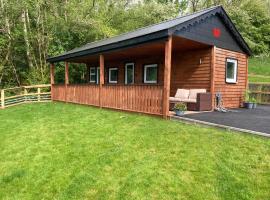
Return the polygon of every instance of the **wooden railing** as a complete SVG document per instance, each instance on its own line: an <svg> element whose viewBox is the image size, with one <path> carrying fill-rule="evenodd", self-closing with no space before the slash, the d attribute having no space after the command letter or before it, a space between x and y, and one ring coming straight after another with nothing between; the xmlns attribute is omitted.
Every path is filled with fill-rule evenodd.
<svg viewBox="0 0 270 200"><path fill-rule="evenodd" d="M24 103L33 102L46 102L51 101L51 93L50 88L51 90L51 85L33 85L31 86L26 86L10 88L2 89L1 92L1 108L4 108Z"/></svg>
<svg viewBox="0 0 270 200"><path fill-rule="evenodd" d="M258 103L266 104L270 104L270 83L249 83L250 97L256 99Z"/></svg>
<svg viewBox="0 0 270 200"><path fill-rule="evenodd" d="M89 105L93 105L103 107L131 111L139 112L162 115L162 107L163 87L158 85L134 85L130 86L122 85L103 85L101 90L98 85L87 85L53 85L52 90L52 100L64 101L69 102Z"/></svg>
<svg viewBox="0 0 270 200"><path fill-rule="evenodd" d="M118 109L132 111L147 113L152 114L162 114L162 97L163 93L162 86L146 85L123 86L106 85L102 87L101 98L101 103L102 107L105 107Z"/></svg>

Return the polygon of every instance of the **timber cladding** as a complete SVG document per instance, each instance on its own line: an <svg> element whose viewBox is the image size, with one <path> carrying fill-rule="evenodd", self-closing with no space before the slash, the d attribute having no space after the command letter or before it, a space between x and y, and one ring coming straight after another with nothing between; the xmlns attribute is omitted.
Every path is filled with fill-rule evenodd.
<svg viewBox="0 0 270 200"><path fill-rule="evenodd" d="M186 52L175 52L172 57L172 62L171 83L171 87L170 96L174 96L178 88L191 89L207 89L207 91L210 91L211 83L211 48L206 48L208 49L194 50Z"/></svg>
<svg viewBox="0 0 270 200"><path fill-rule="evenodd" d="M147 57L141 58L131 58L128 60L122 60L106 61L106 56L105 59L105 75L104 73L105 84L109 83L108 79L109 77L109 68L117 68L118 70L118 80L117 84L125 84L125 64L128 63L134 63L134 83L137 84L141 84L143 83L143 79L144 65L151 64L157 64L158 66L158 78L157 82L158 86L163 84L164 64L164 56L156 56ZM95 67L97 66L92 66ZM150 84L153 85L155 84Z"/></svg>
<svg viewBox="0 0 270 200"><path fill-rule="evenodd" d="M214 67L215 65L214 82L214 93L221 92L224 106L230 108L237 108L241 106L244 100L244 94L246 89L247 77L247 57L245 54L222 49L220 48L216 48L215 55L215 60ZM237 77L237 82L235 83L226 83L225 76L226 78L226 59L228 58L232 58L237 60L238 62Z"/></svg>

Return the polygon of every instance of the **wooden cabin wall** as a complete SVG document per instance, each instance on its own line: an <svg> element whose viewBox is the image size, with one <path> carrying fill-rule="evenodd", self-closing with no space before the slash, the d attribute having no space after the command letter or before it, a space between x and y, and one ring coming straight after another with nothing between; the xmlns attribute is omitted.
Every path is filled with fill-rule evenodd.
<svg viewBox="0 0 270 200"><path fill-rule="evenodd" d="M247 66L247 57L245 54L222 49L220 48L216 48L215 55L215 62L214 85L214 89L215 93L220 92L221 92L224 106L228 108L237 108L241 106L244 100L244 95L247 85L247 73L248 75ZM225 70L226 62L226 58L233 58L238 60L237 83L226 83Z"/></svg>
<svg viewBox="0 0 270 200"><path fill-rule="evenodd" d="M221 92L222 96L223 96L224 106L230 108L235 108L240 107L244 99L244 94L246 89L247 73L247 56L242 53L216 48L215 54L214 84L214 93ZM171 85L170 96L174 96L178 88L197 89L203 88L210 92L211 88L211 64L212 58L211 54L212 48L205 48L205 49L186 51L187 52L179 51L174 51L172 58ZM131 58L128 60L116 60L110 61L105 59L105 84L108 84L108 74L109 68L118 67L118 85L123 85L125 82L125 64L129 62L135 62L135 84L143 84L143 66L146 64L158 64L158 84L163 84L164 68L164 55L156 55L158 56L135 58ZM238 66L237 83L234 84L226 83L225 79L226 57L238 59ZM88 66L92 66L90 63Z"/></svg>
<svg viewBox="0 0 270 200"><path fill-rule="evenodd" d="M128 60L124 60L122 59L110 61L106 60L106 55L105 58L105 71L104 76L105 80L105 84L109 84L108 80L109 78L109 68L118 68L118 83L116 84L111 84L114 85L121 84L121 85L125 84L125 64L128 63L133 63L135 64L134 73L134 83L137 84L143 84L143 75L144 65L149 64L157 64L158 66L158 83L156 84L163 84L164 66L164 56L162 55L163 56L155 55L157 56L147 57L135 58L131 58ZM95 67L97 67L90 64L88 64L88 66Z"/></svg>
<svg viewBox="0 0 270 200"><path fill-rule="evenodd" d="M196 89L207 89L207 91L210 91L211 83L211 48L206 48L208 49L194 50L186 52L174 52L172 59L171 85L170 96L174 96L178 88L191 89L191 88Z"/></svg>

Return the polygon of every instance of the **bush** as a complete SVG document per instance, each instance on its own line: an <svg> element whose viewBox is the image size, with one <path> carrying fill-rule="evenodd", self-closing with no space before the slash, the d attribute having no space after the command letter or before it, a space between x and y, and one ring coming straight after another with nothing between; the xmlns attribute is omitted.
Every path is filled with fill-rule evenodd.
<svg viewBox="0 0 270 200"><path fill-rule="evenodd" d="M174 107L174 110L185 111L187 110L187 107L186 103L180 102L182 103L176 103Z"/></svg>

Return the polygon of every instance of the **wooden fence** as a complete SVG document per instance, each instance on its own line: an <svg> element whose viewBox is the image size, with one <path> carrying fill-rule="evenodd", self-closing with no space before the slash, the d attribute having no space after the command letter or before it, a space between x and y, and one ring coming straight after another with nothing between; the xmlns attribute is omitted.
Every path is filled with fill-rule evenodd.
<svg viewBox="0 0 270 200"><path fill-rule="evenodd" d="M270 83L249 83L250 97L256 99L258 103L266 104L270 104Z"/></svg>
<svg viewBox="0 0 270 200"><path fill-rule="evenodd" d="M32 86L26 86L11 88L2 89L1 92L1 107L2 109L8 107L24 103L33 102L46 102L51 101L51 85L34 85Z"/></svg>
<svg viewBox="0 0 270 200"><path fill-rule="evenodd" d="M74 85L71 84L67 85L52 85L52 100L64 101L69 102L89 105L93 105L103 107L129 111L141 112L145 113L161 115L162 113L162 107L163 87L158 85L134 85L130 86L124 85L103 85L101 89L98 85L91 85L87 84L83 85Z"/></svg>

